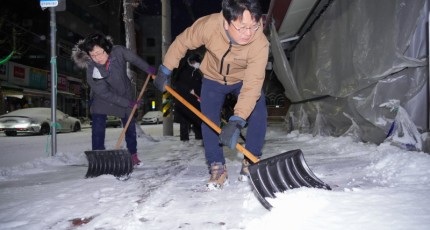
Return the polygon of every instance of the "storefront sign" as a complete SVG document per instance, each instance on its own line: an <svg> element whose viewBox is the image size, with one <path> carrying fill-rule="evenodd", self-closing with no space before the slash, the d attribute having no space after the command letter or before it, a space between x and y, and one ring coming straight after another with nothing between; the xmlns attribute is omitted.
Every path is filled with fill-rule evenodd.
<svg viewBox="0 0 430 230"><path fill-rule="evenodd" d="M10 76L8 80L8 82L18 85L23 86L28 86L28 74L29 68L23 65L17 64L18 63L9 62L9 70Z"/></svg>
<svg viewBox="0 0 430 230"><path fill-rule="evenodd" d="M76 83L72 83L71 81L70 85L70 89L69 93L70 92L76 95L76 96L80 96L81 92L81 85Z"/></svg>
<svg viewBox="0 0 430 230"><path fill-rule="evenodd" d="M41 89L47 89L47 81L48 75L47 71L42 70L33 68L30 68L29 75L29 86L30 88Z"/></svg>
<svg viewBox="0 0 430 230"><path fill-rule="evenodd" d="M66 76L59 74L58 73L57 80L57 90L59 90L67 92L69 91L69 81L68 81ZM48 88L51 88L51 80L50 73L48 73Z"/></svg>
<svg viewBox="0 0 430 230"><path fill-rule="evenodd" d="M69 83L66 76L62 75L58 75L57 89L60 90L65 91L69 91Z"/></svg>

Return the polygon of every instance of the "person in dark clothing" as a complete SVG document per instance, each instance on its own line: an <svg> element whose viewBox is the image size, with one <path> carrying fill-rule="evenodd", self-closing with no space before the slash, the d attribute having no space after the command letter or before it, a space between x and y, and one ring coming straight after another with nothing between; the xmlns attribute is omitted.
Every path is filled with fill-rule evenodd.
<svg viewBox="0 0 430 230"><path fill-rule="evenodd" d="M72 58L77 65L82 68L86 68L87 82L91 88L90 95L90 108L92 119L92 150L104 150L106 122L107 115L119 116L125 125L133 107L140 102L134 100L132 93L132 85L127 73L127 61L149 74L154 74L155 68L150 65L134 53L123 46L115 45L110 37L99 33L95 33L90 35L76 44L72 52ZM132 156L133 164L136 165L140 163L137 154L137 149L136 130L135 125L131 125L126 129L125 139L127 144L127 148ZM135 119L133 116L131 124L135 124Z"/></svg>
<svg viewBox="0 0 430 230"><path fill-rule="evenodd" d="M185 58L181 68L178 69L177 75L177 79L175 82L175 87L178 93L197 109L200 110L200 94L202 81L202 77L201 73L199 69L201 58L199 54L193 53ZM192 129L195 135L196 140L202 140L201 123L202 123L201 119L180 102L176 100L175 105L175 122L180 123L180 141L188 141L189 137L190 129Z"/></svg>

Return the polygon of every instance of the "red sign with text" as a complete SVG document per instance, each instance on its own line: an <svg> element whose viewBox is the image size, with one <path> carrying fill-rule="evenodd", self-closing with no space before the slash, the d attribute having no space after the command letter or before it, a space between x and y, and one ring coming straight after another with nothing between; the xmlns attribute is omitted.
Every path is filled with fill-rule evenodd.
<svg viewBox="0 0 430 230"><path fill-rule="evenodd" d="M20 67L18 66L14 66L13 70L13 74L14 78L19 78L24 80L25 78L25 68Z"/></svg>

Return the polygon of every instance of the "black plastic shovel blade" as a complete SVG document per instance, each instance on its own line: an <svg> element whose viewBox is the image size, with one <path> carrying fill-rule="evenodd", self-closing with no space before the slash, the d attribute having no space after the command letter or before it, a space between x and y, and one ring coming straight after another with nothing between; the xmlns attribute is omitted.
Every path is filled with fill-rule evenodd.
<svg viewBox="0 0 430 230"><path fill-rule="evenodd" d="M85 151L86 156L88 161L88 169L85 178L96 177L105 174L110 174L116 177L120 177L128 175L133 172L133 165L132 161L131 156L128 150L119 149L115 150L99 150Z"/></svg>
<svg viewBox="0 0 430 230"><path fill-rule="evenodd" d="M275 193L280 193L292 189L302 187L306 187L321 188L331 190L330 186L318 179L309 168L300 149L296 149L262 160L249 166L250 177L252 185L253 185L255 194L264 207L270 210L273 206L264 198L276 198Z"/></svg>

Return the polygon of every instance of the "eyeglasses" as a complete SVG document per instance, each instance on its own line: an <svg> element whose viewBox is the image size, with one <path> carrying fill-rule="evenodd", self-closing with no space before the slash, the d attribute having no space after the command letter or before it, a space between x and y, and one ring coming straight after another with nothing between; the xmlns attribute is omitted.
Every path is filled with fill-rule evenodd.
<svg viewBox="0 0 430 230"><path fill-rule="evenodd" d="M93 59L99 56L104 54L106 52L103 50L101 51L100 51L96 53L90 54L91 58L93 58Z"/></svg>
<svg viewBox="0 0 430 230"><path fill-rule="evenodd" d="M237 27L231 22L230 24L240 33L243 34L247 31L245 30L251 30L249 31L254 32L258 30L260 26L260 23L257 24L250 27L245 27L245 26L237 28L239 27Z"/></svg>

